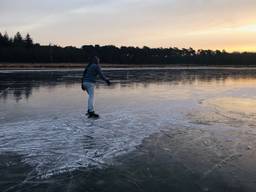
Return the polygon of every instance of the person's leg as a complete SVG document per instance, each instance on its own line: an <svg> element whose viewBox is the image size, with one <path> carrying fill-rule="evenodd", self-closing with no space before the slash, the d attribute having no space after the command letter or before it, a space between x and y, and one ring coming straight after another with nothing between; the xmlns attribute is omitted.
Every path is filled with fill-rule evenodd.
<svg viewBox="0 0 256 192"><path fill-rule="evenodd" d="M94 83L85 82L86 91L87 91L89 97L88 98L88 113L86 114L88 117L89 118L99 118L99 115L94 112L94 87L95 87Z"/></svg>
<svg viewBox="0 0 256 192"><path fill-rule="evenodd" d="M87 86L88 97L89 95L88 100L88 112L94 112L94 84L92 83L85 83L87 84L86 88Z"/></svg>

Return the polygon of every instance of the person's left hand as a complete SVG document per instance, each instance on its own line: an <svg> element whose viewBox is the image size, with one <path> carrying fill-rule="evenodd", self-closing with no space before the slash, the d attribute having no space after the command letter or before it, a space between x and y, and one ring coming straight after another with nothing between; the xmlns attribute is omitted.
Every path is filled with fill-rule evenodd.
<svg viewBox="0 0 256 192"><path fill-rule="evenodd" d="M81 87L81 89L84 91L86 91L86 88L82 82Z"/></svg>
<svg viewBox="0 0 256 192"><path fill-rule="evenodd" d="M110 80L106 80L107 85L110 86L111 84Z"/></svg>

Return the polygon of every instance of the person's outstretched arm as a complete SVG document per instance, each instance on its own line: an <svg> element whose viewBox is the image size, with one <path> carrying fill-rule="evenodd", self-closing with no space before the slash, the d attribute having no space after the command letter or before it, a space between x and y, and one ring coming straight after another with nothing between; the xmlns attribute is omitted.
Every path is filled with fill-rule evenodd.
<svg viewBox="0 0 256 192"><path fill-rule="evenodd" d="M110 85L110 81L103 73L100 66L98 64L96 70L97 68L97 72L100 78L105 81L108 85Z"/></svg>

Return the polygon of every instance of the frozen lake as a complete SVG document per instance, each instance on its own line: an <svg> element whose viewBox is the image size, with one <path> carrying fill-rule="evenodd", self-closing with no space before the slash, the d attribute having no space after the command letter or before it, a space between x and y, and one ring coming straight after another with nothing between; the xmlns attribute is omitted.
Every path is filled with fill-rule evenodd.
<svg viewBox="0 0 256 192"><path fill-rule="evenodd" d="M46 70L0 71L0 191L131 191L239 191L256 191L256 68L205 68L137 69L111 69L105 71L107 76L114 81L113 85L108 87L99 81L96 90L96 110L102 117L97 120L89 120L85 117L87 97L80 87L82 70Z"/></svg>

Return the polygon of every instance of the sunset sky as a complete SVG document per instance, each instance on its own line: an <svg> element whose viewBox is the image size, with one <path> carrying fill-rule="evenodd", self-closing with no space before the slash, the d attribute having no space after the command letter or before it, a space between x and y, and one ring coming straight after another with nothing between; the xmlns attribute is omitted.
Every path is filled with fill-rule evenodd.
<svg viewBox="0 0 256 192"><path fill-rule="evenodd" d="M256 51L256 0L0 0L0 30L2 33L6 31L11 35L19 31L24 35L29 32L36 43L47 44L51 43L63 46L71 45L79 47L85 44L113 45L161 47L188 47L208 49L225 49L228 51Z"/></svg>

